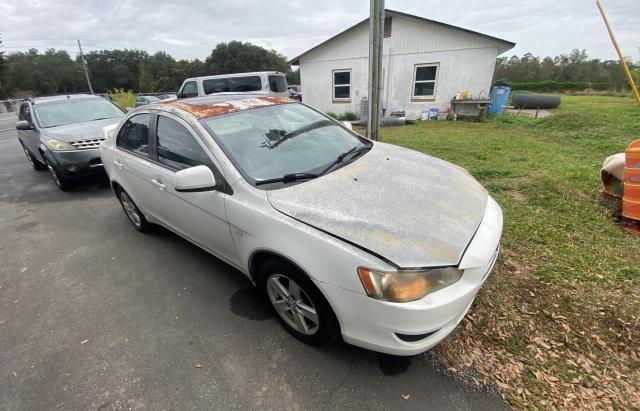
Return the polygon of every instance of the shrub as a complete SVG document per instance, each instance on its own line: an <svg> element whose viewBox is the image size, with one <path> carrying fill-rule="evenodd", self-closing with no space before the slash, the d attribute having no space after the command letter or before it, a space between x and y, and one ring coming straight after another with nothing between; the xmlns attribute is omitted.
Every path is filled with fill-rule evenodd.
<svg viewBox="0 0 640 411"><path fill-rule="evenodd" d="M339 121L354 121L358 120L358 116L356 113L350 112L346 112L342 114L338 114L334 112L330 111L325 113L327 115Z"/></svg>
<svg viewBox="0 0 640 411"><path fill-rule="evenodd" d="M135 107L136 95L131 91L126 91L123 89L116 89L109 90L108 93L112 99L114 103L124 110L128 107Z"/></svg>

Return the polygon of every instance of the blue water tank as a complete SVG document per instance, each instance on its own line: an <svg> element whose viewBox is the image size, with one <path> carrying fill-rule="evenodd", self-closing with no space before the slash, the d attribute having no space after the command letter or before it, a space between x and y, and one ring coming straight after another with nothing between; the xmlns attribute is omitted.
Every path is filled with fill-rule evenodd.
<svg viewBox="0 0 640 411"><path fill-rule="evenodd" d="M490 98L491 103L488 109L488 113L493 114L502 114L504 110L504 106L507 104L509 95L511 90L510 87L504 86L494 86L491 91Z"/></svg>

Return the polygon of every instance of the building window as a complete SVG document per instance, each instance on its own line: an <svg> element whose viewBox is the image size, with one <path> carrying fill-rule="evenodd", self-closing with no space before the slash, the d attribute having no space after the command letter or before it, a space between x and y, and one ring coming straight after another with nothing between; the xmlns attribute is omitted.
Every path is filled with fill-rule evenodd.
<svg viewBox="0 0 640 411"><path fill-rule="evenodd" d="M351 81L351 70L333 70L333 100L342 101L350 101Z"/></svg>
<svg viewBox="0 0 640 411"><path fill-rule="evenodd" d="M438 64L420 64L422 65L415 65L413 91L413 99L432 99L435 97L437 77L439 66Z"/></svg>
<svg viewBox="0 0 640 411"><path fill-rule="evenodd" d="M392 34L392 17L388 16L390 17L385 17L384 22L384 38L390 38Z"/></svg>

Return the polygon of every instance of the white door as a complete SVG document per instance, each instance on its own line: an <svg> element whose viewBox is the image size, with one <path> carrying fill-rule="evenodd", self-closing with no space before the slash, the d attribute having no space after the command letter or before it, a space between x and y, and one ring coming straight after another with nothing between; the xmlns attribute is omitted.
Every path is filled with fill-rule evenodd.
<svg viewBox="0 0 640 411"><path fill-rule="evenodd" d="M151 157L149 141L149 126L151 117L149 113L142 113L129 118L121 128L116 139L116 148L113 152L112 159L114 170L119 175L123 187L139 208L145 215L155 217L158 211L156 206L155 191L150 183L149 172L149 161Z"/></svg>
<svg viewBox="0 0 640 411"><path fill-rule="evenodd" d="M224 184L220 173L206 147L201 143L200 138L187 123L175 116L167 114L157 114L156 147L157 158L149 166L150 183L154 185L157 202L161 210L161 221L170 228L230 263L237 265L238 259L226 217ZM176 171L198 165L205 165L211 168L218 183L216 190L197 192L178 192L174 189L173 178Z"/></svg>

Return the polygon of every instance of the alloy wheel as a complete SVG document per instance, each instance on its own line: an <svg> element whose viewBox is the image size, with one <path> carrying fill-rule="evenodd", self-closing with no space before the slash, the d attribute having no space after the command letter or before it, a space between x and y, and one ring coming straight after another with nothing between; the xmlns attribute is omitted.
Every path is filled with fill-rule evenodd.
<svg viewBox="0 0 640 411"><path fill-rule="evenodd" d="M46 161L46 165L52 177L52 178L58 187L62 187L62 184L59 177L57 173L53 167L49 162L50 161Z"/></svg>
<svg viewBox="0 0 640 411"><path fill-rule="evenodd" d="M131 199L125 191L121 191L119 197L124 210L127 216L130 220L137 228L141 228L141 218L137 208Z"/></svg>
<svg viewBox="0 0 640 411"><path fill-rule="evenodd" d="M306 335L313 335L319 330L319 317L316 309L312 301L300 285L288 276L281 274L271 274L267 281L267 290L269 297L271 303L280 317L290 326L300 333Z"/></svg>

